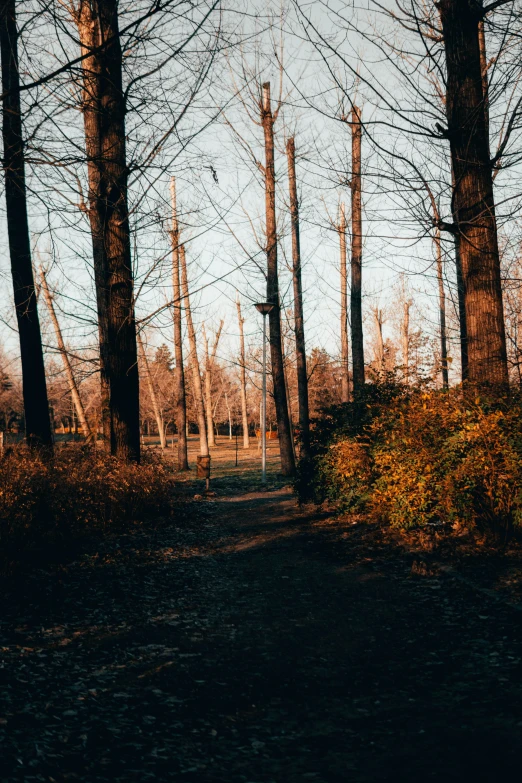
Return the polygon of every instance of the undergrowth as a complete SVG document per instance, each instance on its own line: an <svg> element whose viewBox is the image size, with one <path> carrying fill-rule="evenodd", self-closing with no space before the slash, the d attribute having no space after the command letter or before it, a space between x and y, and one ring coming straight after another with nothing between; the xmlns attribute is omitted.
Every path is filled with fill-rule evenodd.
<svg viewBox="0 0 522 783"><path fill-rule="evenodd" d="M141 465L126 465L103 453L95 453L91 450L73 447L58 449L53 459L43 455L36 455L23 447L7 451L0 463L0 566L23 557L27 553L45 546L66 547L75 541L124 528L166 510L172 499L173 475L168 466L158 458L146 455Z"/></svg>
<svg viewBox="0 0 522 783"><path fill-rule="evenodd" d="M509 536L513 528L522 524L522 406L519 399L490 400L459 389L436 391L407 387L389 379L377 384L368 384L362 397L354 402L327 410L313 426L311 459L300 464L296 481L296 489L301 500L321 502L328 498L336 502L342 510L362 512L382 522L405 529L431 525L453 529L464 527Z"/></svg>

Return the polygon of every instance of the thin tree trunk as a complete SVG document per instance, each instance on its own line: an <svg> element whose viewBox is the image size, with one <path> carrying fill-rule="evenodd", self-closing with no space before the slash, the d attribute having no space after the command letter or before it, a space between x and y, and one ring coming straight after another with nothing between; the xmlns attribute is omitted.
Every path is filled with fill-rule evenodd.
<svg viewBox="0 0 522 783"><path fill-rule="evenodd" d="M373 313L377 329L377 356L376 356L378 368L378 372L382 374L384 367L384 344L382 331L383 319L383 312L377 307L373 308Z"/></svg>
<svg viewBox="0 0 522 783"><path fill-rule="evenodd" d="M296 357L297 386L298 390L298 412L301 448L300 457L305 458L309 455L310 439L308 384L305 341L301 265L299 209L296 178L295 155L295 141L293 137L287 141L287 150L292 241L292 263Z"/></svg>
<svg viewBox="0 0 522 783"><path fill-rule="evenodd" d="M90 441L93 435L87 420L84 407L80 395L67 350L63 338L60 326L55 310L52 296L48 286L46 277L42 268L40 268L40 277L42 289L46 303L53 325L58 346L62 359L71 397L77 414L78 419L86 440Z"/></svg>
<svg viewBox="0 0 522 783"><path fill-rule="evenodd" d="M409 383L409 333L410 309L411 304L410 300L405 299L403 306L403 319L401 328L402 344L403 371L405 383ZM382 345L382 316L381 314L379 326L380 344ZM384 350L382 346L381 350L381 355L384 356Z"/></svg>
<svg viewBox="0 0 522 783"><path fill-rule="evenodd" d="M225 402L227 409L228 413L229 427L229 440L232 440L232 425L231 410L228 401L227 393L225 392L224 396L225 398Z"/></svg>
<svg viewBox="0 0 522 783"><path fill-rule="evenodd" d="M341 401L345 403L349 402L349 347L348 324L348 298L347 265L346 226L345 207L344 203L340 203L340 219L338 228L340 247L340 279L341 313L340 325L341 331Z"/></svg>
<svg viewBox="0 0 522 783"><path fill-rule="evenodd" d="M86 144L89 193L88 199L93 248L94 273L98 307L104 431L110 430L110 449L112 454L126 461L140 461L139 386L129 219L127 202L128 168L126 160L125 101L122 83L122 53L119 33L117 0L80 0L80 7L76 18L83 54L92 54L82 61L83 85L83 109ZM102 42L108 42L102 49L95 50Z"/></svg>
<svg viewBox="0 0 522 783"><path fill-rule="evenodd" d="M166 439L163 418L161 414L148 359L141 336L138 332L138 344L142 355L143 365L152 405L160 439L160 444L162 449L165 449L166 445Z"/></svg>
<svg viewBox="0 0 522 783"><path fill-rule="evenodd" d="M204 394L207 432L208 444L209 448L215 447L215 443L212 406L211 380L210 365L210 359L208 341L206 333L205 325L203 324L202 330L205 362L204 383Z"/></svg>
<svg viewBox="0 0 522 783"><path fill-rule="evenodd" d="M209 447L215 447L214 424L212 405L212 373L223 324L222 320L216 335L212 355L210 355L208 341L204 324L203 327L203 335L205 354L205 402L207 426L208 443Z"/></svg>
<svg viewBox="0 0 522 783"><path fill-rule="evenodd" d="M460 259L460 246L459 237L455 236L454 239L456 276L457 284L458 311L459 315L459 331L461 359L461 377L462 383L468 379L468 361L467 338L466 310L465 306L464 287L462 271L462 267Z"/></svg>
<svg viewBox="0 0 522 783"><path fill-rule="evenodd" d="M473 384L507 387L508 382L507 356L500 270L500 261L489 149L488 128L484 106L484 96L478 28L481 17L481 6L469 4L467 0L441 0L439 4L445 46L447 77L446 87L447 133L450 145L454 177L453 212L458 236L467 329L468 377Z"/></svg>
<svg viewBox="0 0 522 783"><path fill-rule="evenodd" d="M209 454L205 415L205 408L197 349L196 337L192 319L190 303L187 269L184 244L179 246L179 254L181 269L181 289L186 319L190 350L190 364L192 368L195 403L199 433L200 449L200 454L206 456Z"/></svg>
<svg viewBox="0 0 522 783"><path fill-rule="evenodd" d="M180 284L180 273L179 246L180 234L177 213L175 178L171 178L172 228L172 271L173 293L173 320L175 360L174 381L176 402L175 403L175 414L177 434L177 455L178 471L188 470L187 423L185 379L183 352L182 323L182 308Z"/></svg>
<svg viewBox="0 0 522 783"><path fill-rule="evenodd" d="M5 94L2 104L3 165L4 172L7 226L14 296L20 347L26 440L30 447L52 449L53 441L49 411L41 336L31 257L25 174L24 147L19 87L18 38L15 0L0 0L0 47L2 82L2 89Z"/></svg>
<svg viewBox="0 0 522 783"><path fill-rule="evenodd" d="M439 295L439 315L440 333L441 355L441 363L442 385L444 389L449 389L449 380L447 346L446 315L445 295L443 273L442 252L440 232L438 229L435 236L437 263L437 272Z"/></svg>
<svg viewBox="0 0 522 783"><path fill-rule="evenodd" d="M236 302L238 316L240 343L240 390L242 417L243 441L243 449L249 449L249 437L248 416L246 386L246 365L245 352L244 329L244 320L242 317L239 297Z"/></svg>
<svg viewBox="0 0 522 783"><path fill-rule="evenodd" d="M281 332L280 304L278 274L276 204L276 188L274 154L274 120L271 107L270 83L264 83L261 112L261 121L264 132L265 152L265 189L267 256L267 301L275 305L269 315L270 348L274 398L276 410L281 462L281 471L284 476L294 475L295 469L295 462L290 425L285 382Z"/></svg>
<svg viewBox="0 0 522 783"><path fill-rule="evenodd" d="M353 384L354 395L359 394L365 382L362 312L362 203L361 199L362 185L361 152L362 128L359 108L353 105L351 122L352 138L352 167L351 190L351 215L352 227L351 250L351 290L350 297L351 319L352 349Z"/></svg>

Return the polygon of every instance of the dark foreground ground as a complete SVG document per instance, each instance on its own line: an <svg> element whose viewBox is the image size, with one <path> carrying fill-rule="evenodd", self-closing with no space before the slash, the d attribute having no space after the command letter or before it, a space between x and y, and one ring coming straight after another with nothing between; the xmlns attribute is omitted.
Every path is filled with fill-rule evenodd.
<svg viewBox="0 0 522 783"><path fill-rule="evenodd" d="M475 588L456 574L412 568L412 556L397 545L369 535L361 527L298 512L288 489L195 503L202 518L195 524L175 519L156 533L139 532L107 543L99 554L83 557L60 569L37 570L12 588L3 601L0 628L0 779L7 781L184 781L196 783L325 783L395 781L519 781L522 774L522 615L519 608Z"/></svg>

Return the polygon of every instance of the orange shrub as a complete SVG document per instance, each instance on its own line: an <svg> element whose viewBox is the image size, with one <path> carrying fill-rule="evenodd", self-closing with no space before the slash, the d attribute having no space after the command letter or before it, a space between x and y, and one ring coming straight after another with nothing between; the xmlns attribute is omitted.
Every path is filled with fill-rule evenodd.
<svg viewBox="0 0 522 783"><path fill-rule="evenodd" d="M13 557L18 552L46 541L53 542L75 538L139 521L166 508L173 495L173 477L171 469L159 459L146 456L141 465L126 465L104 454L72 447L58 449L54 459L33 454L21 447L7 453L0 463L0 550L2 559Z"/></svg>

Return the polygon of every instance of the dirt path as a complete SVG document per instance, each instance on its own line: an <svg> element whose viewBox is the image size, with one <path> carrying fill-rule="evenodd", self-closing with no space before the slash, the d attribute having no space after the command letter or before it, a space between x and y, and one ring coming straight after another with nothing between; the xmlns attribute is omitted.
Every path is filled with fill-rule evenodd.
<svg viewBox="0 0 522 783"><path fill-rule="evenodd" d="M2 781L132 781L167 780L201 783L343 783L347 781L499 781L519 779L522 762L521 614L450 577L420 577L411 574L411 559L388 543L370 542L360 529L298 512L289 490L281 490L230 497L197 506L205 514L197 524L175 522L155 533L140 533L113 540L96 556L84 557L55 573L39 571L5 598L0 629L2 649L0 727Z"/></svg>

